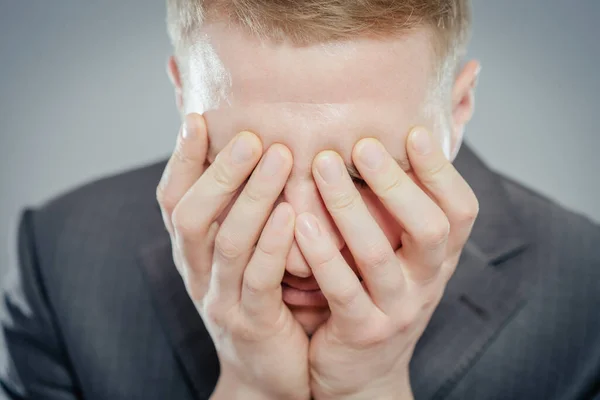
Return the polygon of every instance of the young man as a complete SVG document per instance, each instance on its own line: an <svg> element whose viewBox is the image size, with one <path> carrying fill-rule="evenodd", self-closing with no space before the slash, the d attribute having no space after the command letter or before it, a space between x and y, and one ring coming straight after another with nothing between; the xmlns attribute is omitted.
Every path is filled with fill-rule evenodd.
<svg viewBox="0 0 600 400"><path fill-rule="evenodd" d="M1 380L5 396L12 399L482 399L586 399L600 396L600 295L596 287L600 279L600 227L488 169L461 140L472 114L479 63L462 61L470 27L470 4L465 0L309 1L169 0L170 31L176 51L168 67L184 122L171 160L101 180L23 214L19 232L19 265L13 267L5 295L3 323L7 354Z"/></svg>

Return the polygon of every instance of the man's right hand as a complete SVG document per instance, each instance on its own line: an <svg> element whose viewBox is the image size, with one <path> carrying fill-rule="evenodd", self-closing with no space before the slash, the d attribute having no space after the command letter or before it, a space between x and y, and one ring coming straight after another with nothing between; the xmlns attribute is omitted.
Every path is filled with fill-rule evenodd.
<svg viewBox="0 0 600 400"><path fill-rule="evenodd" d="M171 236L174 261L216 347L221 367L221 375L212 398L275 399L309 399L308 337L282 300L281 286L286 260L294 238L295 214L289 203L281 203L271 212L286 182L292 166L292 154L284 145L274 144L263 154L261 140L249 131L238 134L218 155L209 167L206 162L208 143L206 124L202 116L190 113L186 118L174 152L168 163L157 191L165 225ZM234 203L221 225L216 221L234 199Z"/></svg>

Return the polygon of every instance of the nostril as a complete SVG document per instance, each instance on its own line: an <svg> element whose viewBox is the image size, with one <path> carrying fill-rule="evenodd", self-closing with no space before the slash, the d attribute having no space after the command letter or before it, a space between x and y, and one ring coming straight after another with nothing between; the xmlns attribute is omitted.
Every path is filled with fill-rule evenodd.
<svg viewBox="0 0 600 400"><path fill-rule="evenodd" d="M294 242L291 249L287 260L286 267L286 271L290 274L300 278L308 278L312 276L312 271L303 256L296 242Z"/></svg>
<svg viewBox="0 0 600 400"><path fill-rule="evenodd" d="M293 264L289 264L289 262L286 266L286 272L296 277L301 278L309 278L312 276L312 272L308 266Z"/></svg>
<svg viewBox="0 0 600 400"><path fill-rule="evenodd" d="M289 268L285 270L291 275L297 278L303 278L301 279L311 278L312 276L312 272L309 271L308 273L305 271L296 270L290 269Z"/></svg>

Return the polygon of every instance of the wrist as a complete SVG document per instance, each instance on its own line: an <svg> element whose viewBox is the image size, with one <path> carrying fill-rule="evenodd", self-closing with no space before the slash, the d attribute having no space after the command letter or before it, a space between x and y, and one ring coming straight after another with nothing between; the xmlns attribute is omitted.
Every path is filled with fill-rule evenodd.
<svg viewBox="0 0 600 400"><path fill-rule="evenodd" d="M383 390L374 391L368 390L367 391L351 395L343 396L334 398L344 400L370 400L374 399L383 400L414 400L414 397L409 386L408 388L402 387L404 388L397 388L383 391Z"/></svg>
<svg viewBox="0 0 600 400"><path fill-rule="evenodd" d="M383 380L361 388L352 392L340 393L335 394L331 393L324 396L321 392L320 396L315 397L315 400L370 400L374 399L381 400L414 400L414 396L412 390L408 377L401 378L396 375L392 378Z"/></svg>
<svg viewBox="0 0 600 400"><path fill-rule="evenodd" d="M244 383L239 380L229 376L225 376L222 374L219 378L215 389L210 399L215 400L276 400L271 396L270 396L258 389L244 384Z"/></svg>

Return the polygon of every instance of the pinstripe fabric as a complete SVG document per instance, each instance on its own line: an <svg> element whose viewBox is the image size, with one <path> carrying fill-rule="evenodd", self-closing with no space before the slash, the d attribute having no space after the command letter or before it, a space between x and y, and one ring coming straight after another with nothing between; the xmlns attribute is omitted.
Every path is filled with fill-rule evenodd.
<svg viewBox="0 0 600 400"><path fill-rule="evenodd" d="M215 350L172 262L168 237L153 195L164 166L163 162L88 184L23 215L19 232L19 261L10 267L10 278L6 281L1 319L6 347L0 372L4 399L207 399L218 378L218 361ZM411 366L411 380L416 399L589 399L600 393L600 227L490 170L464 145L455 163L480 200L481 212L456 272L415 351Z"/></svg>

